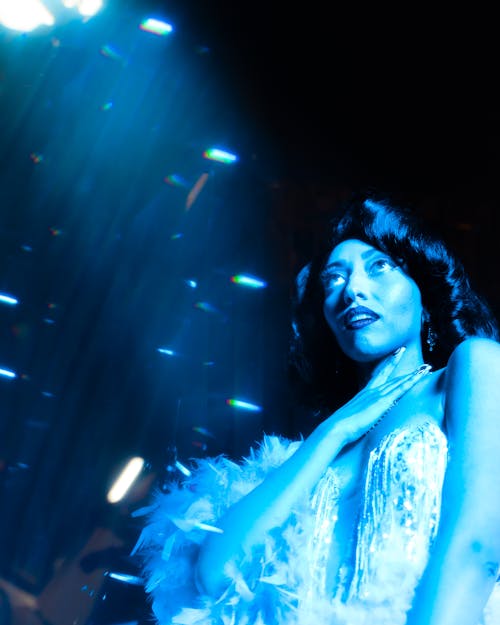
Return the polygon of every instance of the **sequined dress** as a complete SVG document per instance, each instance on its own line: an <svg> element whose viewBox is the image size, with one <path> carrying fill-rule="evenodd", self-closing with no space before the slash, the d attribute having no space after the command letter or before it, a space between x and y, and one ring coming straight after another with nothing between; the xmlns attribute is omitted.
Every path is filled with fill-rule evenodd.
<svg viewBox="0 0 500 625"><path fill-rule="evenodd" d="M199 546L207 531L217 531L217 521L227 508L253 489L275 468L293 454L301 443L274 437L265 437L260 447L239 465L221 457L201 461L191 477L181 485L172 485L169 494L158 493L150 509L137 512L149 516L136 549L142 558L146 589L152 599L152 607L159 624L214 625L404 625L415 587L424 569L439 523L442 485L447 461L447 440L442 431L431 420L404 426L386 435L369 455L355 536L333 584L328 582L327 569L332 533L338 520L341 481L335 469L329 467L312 492L295 505L285 523L269 532L264 541L236 566L230 563L225 571L232 582L225 593L216 599L202 595L197 589L194 568ZM500 625L500 590L496 588L484 612L484 625Z"/></svg>

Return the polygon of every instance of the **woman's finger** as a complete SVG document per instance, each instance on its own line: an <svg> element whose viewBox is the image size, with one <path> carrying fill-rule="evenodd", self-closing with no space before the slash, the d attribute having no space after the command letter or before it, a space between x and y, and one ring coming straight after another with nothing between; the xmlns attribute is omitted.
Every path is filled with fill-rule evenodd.
<svg viewBox="0 0 500 625"><path fill-rule="evenodd" d="M419 379L430 371L431 366L427 364L423 364L414 371L409 374L390 380L384 384L379 386L378 389L382 396L395 393L400 395L413 386Z"/></svg>
<svg viewBox="0 0 500 625"><path fill-rule="evenodd" d="M427 365L421 367L409 374L390 381L380 387L368 391L364 390L333 415L338 422L342 423L347 433L347 440L354 441L364 434L388 412L399 400L402 396L429 372L431 366Z"/></svg>
<svg viewBox="0 0 500 625"><path fill-rule="evenodd" d="M402 346L393 353L391 357L384 361L379 371L376 372L364 388L367 389L375 388L387 382L397 367L407 347Z"/></svg>

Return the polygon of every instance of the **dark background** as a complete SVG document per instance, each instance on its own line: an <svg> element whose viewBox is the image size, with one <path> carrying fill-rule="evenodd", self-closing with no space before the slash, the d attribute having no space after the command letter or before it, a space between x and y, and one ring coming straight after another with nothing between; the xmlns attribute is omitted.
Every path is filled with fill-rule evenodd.
<svg viewBox="0 0 500 625"><path fill-rule="evenodd" d="M189 465L193 458L223 453L238 459L266 432L295 436L311 427L307 416L293 403L286 376L289 303L294 276L314 250L318 234L352 192L375 189L408 206L426 218L462 257L474 283L499 313L498 268L499 219L497 189L500 137L493 16L464 9L442 14L408 5L399 12L311 3L298 9L284 3L169 2L110 0L105 11L87 23L63 20L53 29L20 36L2 30L0 44L0 291L17 296L17 307L0 306L0 366L16 371L16 380L0 379L0 588L6 588L18 623L117 623L148 618L142 588L110 580L106 571L137 573L136 562L128 556L142 525L131 513L147 503L153 490L180 476L174 461ZM117 506L106 503L106 492L128 456L144 456L147 465L131 494ZM142 18L155 15L172 23L176 31L164 40L137 29ZM240 156L233 167L207 161L201 154L210 145L226 146ZM267 281L266 289L248 290L229 281L237 273L250 273ZM203 173L209 177L194 204L186 210L186 196ZM225 400L239 397L262 408L259 412L237 411ZM176 174L179 185L165 180Z"/></svg>
<svg viewBox="0 0 500 625"><path fill-rule="evenodd" d="M417 194L454 191L465 185L486 186L492 191L498 155L498 94L494 79L497 62L491 16L486 12L455 9L444 12L409 5L399 10L381 5L371 8L318 2L295 8L284 2L237 4L217 1L209 3L151 2L150 6L169 12L197 38L205 41L222 65L225 83L238 98L251 132L265 133L286 162L286 170L301 178L326 180L331 184L346 181L354 185L375 183L390 191L396 188Z"/></svg>

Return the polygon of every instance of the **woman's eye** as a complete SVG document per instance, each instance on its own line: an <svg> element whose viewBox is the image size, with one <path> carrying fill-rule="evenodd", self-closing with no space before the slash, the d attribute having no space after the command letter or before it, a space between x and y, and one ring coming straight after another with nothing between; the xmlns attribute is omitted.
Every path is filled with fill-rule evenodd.
<svg viewBox="0 0 500 625"><path fill-rule="evenodd" d="M370 273L384 273L392 269L396 266L392 260L385 258L381 258L374 261L370 266Z"/></svg>
<svg viewBox="0 0 500 625"><path fill-rule="evenodd" d="M326 288L330 288L340 286L344 283L346 279L344 275L340 273L334 272L336 273L328 273L323 276L323 282Z"/></svg>

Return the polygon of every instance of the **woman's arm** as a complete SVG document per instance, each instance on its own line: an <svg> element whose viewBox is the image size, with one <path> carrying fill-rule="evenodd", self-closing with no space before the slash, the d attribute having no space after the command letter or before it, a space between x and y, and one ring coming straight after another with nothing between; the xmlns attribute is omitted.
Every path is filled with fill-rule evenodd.
<svg viewBox="0 0 500 625"><path fill-rule="evenodd" d="M266 532L284 523L289 516L293 505L311 491L329 465L346 445L360 438L396 400L417 382L425 371L416 372L386 381L397 365L400 355L389 360L382 369L360 393L317 427L290 458L267 477L265 481L229 509L218 522L221 534L210 533L202 545L198 562L197 577L200 584L209 595L218 596L227 584L224 568L228 562L241 559L255 545L262 543Z"/></svg>
<svg viewBox="0 0 500 625"><path fill-rule="evenodd" d="M412 609L408 615L407 625L477 625L498 574L500 559L500 345L488 339L475 338L465 341L456 348L448 364L446 375L445 423L448 431L449 449L449 460L443 488L441 522L429 561L414 598Z"/></svg>

